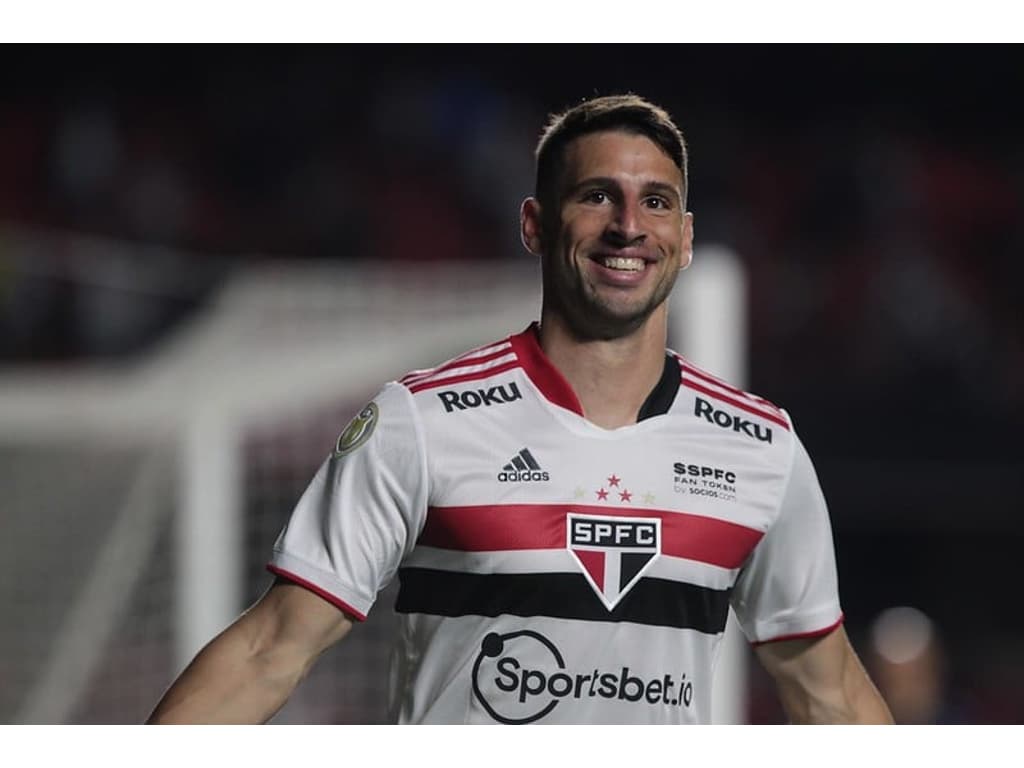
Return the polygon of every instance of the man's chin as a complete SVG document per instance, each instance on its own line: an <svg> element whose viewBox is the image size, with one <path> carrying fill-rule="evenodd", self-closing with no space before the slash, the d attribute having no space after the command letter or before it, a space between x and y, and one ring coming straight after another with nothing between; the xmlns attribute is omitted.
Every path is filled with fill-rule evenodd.
<svg viewBox="0 0 1024 768"><path fill-rule="evenodd" d="M627 337L638 331L648 320L656 307L646 307L641 310L628 311L603 307L590 306L585 308L569 321L574 332L579 338L589 340L612 340Z"/></svg>

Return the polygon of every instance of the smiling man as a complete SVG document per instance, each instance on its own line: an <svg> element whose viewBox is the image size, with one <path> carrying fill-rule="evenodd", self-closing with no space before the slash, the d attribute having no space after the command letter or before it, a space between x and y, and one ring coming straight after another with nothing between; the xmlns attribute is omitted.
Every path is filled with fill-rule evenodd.
<svg viewBox="0 0 1024 768"><path fill-rule="evenodd" d="M684 210L684 183L682 171L664 151L645 136L616 131L581 136L563 149L562 169L554 188L543 190L543 205L537 197L524 202L522 216L526 247L540 256L548 249L551 255L545 262L545 301L551 305L551 315L564 317L577 335L588 337L619 338L641 328L653 312L663 308L680 268L689 262L692 239L692 215ZM544 145L542 153L557 150Z"/></svg>
<svg viewBox="0 0 1024 768"><path fill-rule="evenodd" d="M541 320L525 330L389 384L349 423L298 504L275 546L269 567L278 578L262 599L206 647L162 698L151 722L261 722L280 708L320 654L366 617L379 592L397 575L402 628L394 657L390 701L394 719L403 723L699 723L710 721L711 672L730 604L761 661L777 682L782 703L793 722L889 722L891 718L843 631L828 513L811 463L785 410L699 370L667 347L667 295L692 256L693 218L686 210L686 147L667 113L637 96L592 98L553 118L538 145L536 193L521 208L522 242L543 264Z"/></svg>

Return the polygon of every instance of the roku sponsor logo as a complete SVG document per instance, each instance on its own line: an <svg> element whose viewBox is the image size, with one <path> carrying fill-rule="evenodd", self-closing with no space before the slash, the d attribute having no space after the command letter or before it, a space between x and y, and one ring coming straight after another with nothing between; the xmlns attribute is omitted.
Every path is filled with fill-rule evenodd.
<svg viewBox="0 0 1024 768"><path fill-rule="evenodd" d="M477 389L461 391L441 391L436 394L445 406L445 411L449 413L455 410L462 410L508 403L522 399L522 395L515 381L483 389Z"/></svg>
<svg viewBox="0 0 1024 768"><path fill-rule="evenodd" d="M723 428L742 433L763 442L772 443L773 429L757 422L742 418L723 410L717 409L709 402L697 396L695 403L694 415L703 417L709 422Z"/></svg>

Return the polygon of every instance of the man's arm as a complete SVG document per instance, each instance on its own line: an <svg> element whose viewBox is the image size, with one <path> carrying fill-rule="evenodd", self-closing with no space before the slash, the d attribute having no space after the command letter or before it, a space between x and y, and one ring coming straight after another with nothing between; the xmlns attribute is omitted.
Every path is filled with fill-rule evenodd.
<svg viewBox="0 0 1024 768"><path fill-rule="evenodd" d="M166 692L147 722L153 723L265 723L280 709L323 651L344 637L352 626L352 621L339 609L302 587L278 580L257 603L203 649Z"/></svg>
<svg viewBox="0 0 1024 768"><path fill-rule="evenodd" d="M760 661L775 680L783 708L792 722L800 724L821 723L838 723L887 724L893 722L891 713L864 669L849 641L845 629L841 626L824 636L810 639L785 640L757 645L755 651Z"/></svg>

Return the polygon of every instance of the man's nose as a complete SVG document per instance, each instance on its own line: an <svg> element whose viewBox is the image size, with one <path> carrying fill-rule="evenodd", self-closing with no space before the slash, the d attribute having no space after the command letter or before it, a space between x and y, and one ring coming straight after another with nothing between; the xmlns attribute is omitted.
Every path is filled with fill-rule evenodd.
<svg viewBox="0 0 1024 768"><path fill-rule="evenodd" d="M610 241L617 245L629 245L641 242L645 239L640 208L638 202L626 200L616 205L614 215L606 227L605 234Z"/></svg>

